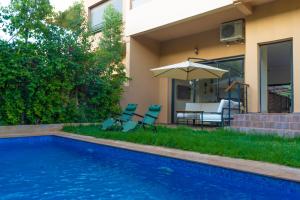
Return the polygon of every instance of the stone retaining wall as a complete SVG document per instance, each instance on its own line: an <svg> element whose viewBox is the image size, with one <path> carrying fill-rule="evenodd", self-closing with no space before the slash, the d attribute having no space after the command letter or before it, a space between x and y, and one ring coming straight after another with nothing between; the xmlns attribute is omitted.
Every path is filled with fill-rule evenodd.
<svg viewBox="0 0 300 200"><path fill-rule="evenodd" d="M244 132L266 133L271 134L276 134L281 136L292 137L300 136L300 113L284 114L274 114L254 113L247 114L241 114L235 115L231 125L232 129Z"/></svg>

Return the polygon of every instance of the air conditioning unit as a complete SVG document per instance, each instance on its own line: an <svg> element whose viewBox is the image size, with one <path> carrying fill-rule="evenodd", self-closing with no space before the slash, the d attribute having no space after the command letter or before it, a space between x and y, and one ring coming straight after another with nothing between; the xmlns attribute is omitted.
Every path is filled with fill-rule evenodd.
<svg viewBox="0 0 300 200"><path fill-rule="evenodd" d="M245 35L244 20L242 19L240 20L239 20L228 22L221 24L220 31L220 41L225 43L238 42L243 42L245 39Z"/></svg>

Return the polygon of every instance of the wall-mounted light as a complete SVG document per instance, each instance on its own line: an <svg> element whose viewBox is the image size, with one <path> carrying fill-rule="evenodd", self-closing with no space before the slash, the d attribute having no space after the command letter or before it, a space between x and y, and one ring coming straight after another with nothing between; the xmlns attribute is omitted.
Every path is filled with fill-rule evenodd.
<svg viewBox="0 0 300 200"><path fill-rule="evenodd" d="M198 47L196 47L194 48L194 52L197 56L199 54L199 50Z"/></svg>

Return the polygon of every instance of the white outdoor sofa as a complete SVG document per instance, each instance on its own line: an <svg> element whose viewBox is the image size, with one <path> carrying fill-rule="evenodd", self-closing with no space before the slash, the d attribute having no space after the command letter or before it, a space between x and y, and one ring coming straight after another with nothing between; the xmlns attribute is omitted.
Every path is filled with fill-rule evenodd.
<svg viewBox="0 0 300 200"><path fill-rule="evenodd" d="M186 103L184 112L177 112L177 124L181 121L186 121L187 123L192 120L193 120L193 122L197 121L205 123L215 123L223 126L225 122L229 120L229 100L222 99L219 103ZM239 103L231 100L230 111L230 119L235 114L239 113L241 109L242 106L239 107ZM203 116L203 121L202 118L202 114ZM203 111L203 113L200 112Z"/></svg>

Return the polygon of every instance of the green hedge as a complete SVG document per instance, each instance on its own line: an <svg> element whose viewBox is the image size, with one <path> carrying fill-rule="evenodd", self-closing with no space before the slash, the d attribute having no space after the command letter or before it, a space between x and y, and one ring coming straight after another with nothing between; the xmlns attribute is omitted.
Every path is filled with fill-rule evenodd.
<svg viewBox="0 0 300 200"><path fill-rule="evenodd" d="M77 29L69 29L52 22L54 14L48 1L21 0L13 1L11 7L0 8L0 24L12 40L0 40L0 124L28 124L74 122L94 122L104 118L110 113L120 111L119 102L123 90L122 86L127 79L124 72L124 67L122 63L123 45L121 38L122 22L122 16L110 7L106 12L103 32L113 32L114 36L108 45L100 43L100 48L92 50L92 42L81 4L82 20L77 21ZM108 40L103 38L104 42Z"/></svg>

